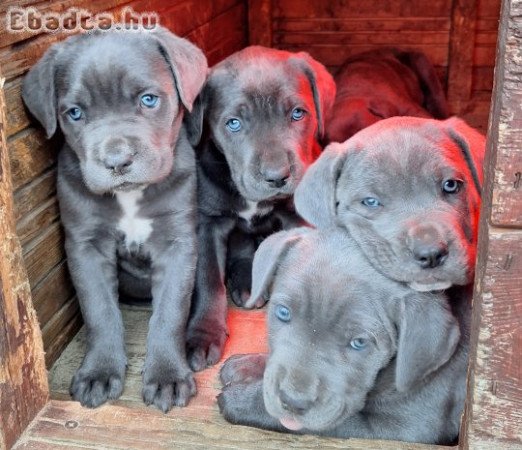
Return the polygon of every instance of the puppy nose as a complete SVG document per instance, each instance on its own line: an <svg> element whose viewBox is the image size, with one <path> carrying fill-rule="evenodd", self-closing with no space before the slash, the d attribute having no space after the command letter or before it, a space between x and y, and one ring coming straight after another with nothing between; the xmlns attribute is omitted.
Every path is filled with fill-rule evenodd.
<svg viewBox="0 0 522 450"><path fill-rule="evenodd" d="M286 410L293 413L298 414L303 414L311 408L313 402L311 400L300 396L303 395L298 393L294 394L289 394L285 391L281 390L279 394L280 399L282 407Z"/></svg>
<svg viewBox="0 0 522 450"><path fill-rule="evenodd" d="M133 162L133 155L129 152L118 152L116 153L112 153L106 156L104 160L104 164L106 168L118 174L123 174L128 172L129 168Z"/></svg>
<svg viewBox="0 0 522 450"><path fill-rule="evenodd" d="M437 244L420 244L416 245L413 251L415 259L419 265L423 268L434 268L443 265L446 259L447 259L448 251L447 245L443 243Z"/></svg>
<svg viewBox="0 0 522 450"><path fill-rule="evenodd" d="M284 186L287 182L287 181L290 176L290 171L289 167L285 166L285 167L272 168L268 168L263 170L262 174L266 182L272 187L276 188L280 188Z"/></svg>

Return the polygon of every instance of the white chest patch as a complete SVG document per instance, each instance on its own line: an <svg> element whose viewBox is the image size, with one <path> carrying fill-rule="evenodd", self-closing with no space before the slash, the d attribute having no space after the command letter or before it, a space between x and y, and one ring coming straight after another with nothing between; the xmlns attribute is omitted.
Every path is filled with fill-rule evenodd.
<svg viewBox="0 0 522 450"><path fill-rule="evenodd" d="M258 216L262 217L268 214L272 211L273 207L272 205L259 206L258 202L254 202L252 201L246 200L247 204L247 208L238 213L238 216L242 218L249 223L250 223L254 216Z"/></svg>
<svg viewBox="0 0 522 450"><path fill-rule="evenodd" d="M115 194L118 202L123 210L123 215L118 223L118 228L125 236L125 243L128 248L133 244L139 245L144 243L148 239L152 232L152 219L138 217L139 207L138 203L144 193L140 190L134 190L136 191L123 192L119 192Z"/></svg>

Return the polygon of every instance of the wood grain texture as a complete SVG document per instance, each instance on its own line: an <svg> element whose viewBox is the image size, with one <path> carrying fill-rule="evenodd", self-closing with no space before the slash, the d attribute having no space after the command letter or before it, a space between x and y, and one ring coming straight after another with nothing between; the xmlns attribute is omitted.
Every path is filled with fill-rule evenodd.
<svg viewBox="0 0 522 450"><path fill-rule="evenodd" d="M252 428L229 425L219 414L215 398L221 389L218 373L221 364L196 374L198 393L186 408L177 408L165 415L154 409L144 407L141 397L141 369L144 361L147 327L151 309L121 306L124 319L126 348L129 361L123 395L119 400L96 410L89 410L69 401L68 387L72 376L81 362L85 349L85 333L84 328L63 353L50 372L52 395L55 400L33 425L17 447L21 449L37 448L38 442L69 444L73 448L89 447L119 449L194 448L251 449L308 448L335 449L340 448L363 449L421 449L432 450L446 447L379 441L325 439L312 436L296 436L259 430ZM264 311L248 311L230 307L228 321L231 333L226 345L224 359L233 354L266 351L266 329Z"/></svg>
<svg viewBox="0 0 522 450"><path fill-rule="evenodd" d="M260 45L268 47L272 47L272 0L248 0L248 39L249 45Z"/></svg>
<svg viewBox="0 0 522 450"><path fill-rule="evenodd" d="M447 98L451 113L458 115L465 109L471 96L472 88L473 64L473 51L476 41L475 30L476 10L477 0L455 0L453 5L449 47L448 82Z"/></svg>
<svg viewBox="0 0 522 450"><path fill-rule="evenodd" d="M492 204L491 223L497 226L522 227L522 77L522 0L513 0L509 3L505 0L499 39L495 86L495 98L491 118L490 131L497 137L495 141L496 149L496 163L494 177L494 187L492 195Z"/></svg>
<svg viewBox="0 0 522 450"><path fill-rule="evenodd" d="M0 74L0 237L0 385L0 449L10 448L48 399L48 388L47 375L45 370L42 340L35 312L31 304L31 297L29 284L23 264L21 247L15 232L11 179L6 138L6 110L4 94L4 80Z"/></svg>

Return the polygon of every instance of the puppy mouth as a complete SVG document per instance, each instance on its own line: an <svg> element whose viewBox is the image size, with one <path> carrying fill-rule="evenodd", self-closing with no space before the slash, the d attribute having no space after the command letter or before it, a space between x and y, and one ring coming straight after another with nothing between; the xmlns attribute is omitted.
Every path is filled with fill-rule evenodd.
<svg viewBox="0 0 522 450"><path fill-rule="evenodd" d="M453 283L449 281L428 282L424 283L415 281L408 283L409 287L416 291L422 292L441 291L445 290L451 287Z"/></svg>
<svg viewBox="0 0 522 450"><path fill-rule="evenodd" d="M114 187L113 190L119 192L126 192L135 190L140 189L144 187L144 185L145 184L141 183L124 182Z"/></svg>
<svg viewBox="0 0 522 450"><path fill-rule="evenodd" d="M290 415L286 415L280 418L279 419L280 423L286 428L289 430L294 431L298 431L305 427L303 425L299 420Z"/></svg>

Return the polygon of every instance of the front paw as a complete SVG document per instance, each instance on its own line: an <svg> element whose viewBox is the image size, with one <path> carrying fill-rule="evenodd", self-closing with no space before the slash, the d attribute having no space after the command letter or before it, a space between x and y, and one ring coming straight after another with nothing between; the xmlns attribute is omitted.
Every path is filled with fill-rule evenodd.
<svg viewBox="0 0 522 450"><path fill-rule="evenodd" d="M91 353L87 354L81 366L75 374L70 385L70 393L73 399L80 402L82 406L93 408L97 407L109 400L113 400L119 398L123 391L126 362L125 356L106 355Z"/></svg>
<svg viewBox="0 0 522 450"><path fill-rule="evenodd" d="M227 331L225 327L217 323L207 325L204 330L194 330L189 333L187 341L187 359L192 370L196 371L200 371L208 367L216 364L222 357L227 336Z"/></svg>
<svg viewBox="0 0 522 450"><path fill-rule="evenodd" d="M190 371L186 371L182 374L178 375L174 361L165 361L157 360L146 364L143 374L143 387L142 394L145 404L149 405L154 404L157 408L166 413L174 406L183 407L189 403L190 398L196 394L196 385L193 375Z"/></svg>
<svg viewBox="0 0 522 450"><path fill-rule="evenodd" d="M252 260L248 259L243 259L234 262L230 267L228 271L226 286L227 284L227 289L233 302L239 307L243 306L250 296L252 281Z"/></svg>
<svg viewBox="0 0 522 450"><path fill-rule="evenodd" d="M220 371L220 379L224 387L225 386L241 383L249 383L263 378L267 356L266 354L245 354L241 355L233 355L225 361Z"/></svg>

